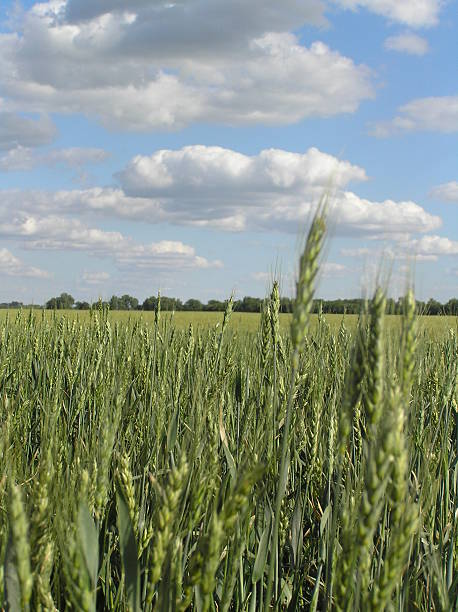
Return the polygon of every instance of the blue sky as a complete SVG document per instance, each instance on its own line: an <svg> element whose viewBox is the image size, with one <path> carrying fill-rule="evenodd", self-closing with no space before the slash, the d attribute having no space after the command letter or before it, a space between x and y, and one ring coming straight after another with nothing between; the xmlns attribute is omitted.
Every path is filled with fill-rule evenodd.
<svg viewBox="0 0 458 612"><path fill-rule="evenodd" d="M377 275L389 276L390 293L398 296L413 277L418 298L446 300L458 294L458 84L457 2L453 0L251 0L179 0L172 2L141 0L52 0L48 2L2 2L0 14L0 299L40 303L64 290L88 300L128 292L142 299L158 291L184 299L265 294L273 275L280 274L284 293L293 293L297 258L313 208L330 185L330 230L317 293L326 298L359 296L371 291Z"/></svg>

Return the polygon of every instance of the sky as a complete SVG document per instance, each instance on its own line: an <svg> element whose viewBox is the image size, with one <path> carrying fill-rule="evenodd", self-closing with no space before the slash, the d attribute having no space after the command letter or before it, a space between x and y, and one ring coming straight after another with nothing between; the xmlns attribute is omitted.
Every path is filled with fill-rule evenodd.
<svg viewBox="0 0 458 612"><path fill-rule="evenodd" d="M83 301L130 293L141 300L158 292L186 300L266 295L273 278L279 278L284 295L293 295L298 261L313 211L324 196L328 201L328 232L316 295L326 299L360 297L372 291L376 282L383 282L391 295L398 296L413 282L418 299L448 300L458 293L458 0L102 0L52 0L43 3L6 1L0 2L0 300L39 304L64 291Z"/></svg>

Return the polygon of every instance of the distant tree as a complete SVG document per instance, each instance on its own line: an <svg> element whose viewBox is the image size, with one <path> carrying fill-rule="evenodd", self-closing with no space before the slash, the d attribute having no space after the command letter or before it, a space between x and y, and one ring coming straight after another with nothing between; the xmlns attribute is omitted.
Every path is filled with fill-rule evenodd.
<svg viewBox="0 0 458 612"><path fill-rule="evenodd" d="M157 297L155 296L151 296L147 298L143 302L142 306L142 310L148 311L152 311L156 310L157 304Z"/></svg>
<svg viewBox="0 0 458 612"><path fill-rule="evenodd" d="M112 296L109 303L110 305L110 310L136 310L138 307L138 299L126 294L120 297L114 295Z"/></svg>
<svg viewBox="0 0 458 612"><path fill-rule="evenodd" d="M118 296L114 295L110 298L110 303L109 301L110 306L110 310L119 310L120 308L120 299Z"/></svg>
<svg viewBox="0 0 458 612"><path fill-rule="evenodd" d="M437 301L431 298L427 303L426 306L426 314L433 315L437 315L442 313L442 305Z"/></svg>
<svg viewBox="0 0 458 612"><path fill-rule="evenodd" d="M447 315L449 315L458 316L458 299L456 298L452 298L444 305L444 309Z"/></svg>
<svg viewBox="0 0 458 612"><path fill-rule="evenodd" d="M225 302L224 302L217 300L209 300L207 304L204 308L205 311L224 311L225 309Z"/></svg>
<svg viewBox="0 0 458 612"><path fill-rule="evenodd" d="M71 309L73 306L75 301L73 297L69 294L64 292L58 297L52 298L46 302L46 309Z"/></svg>
<svg viewBox="0 0 458 612"><path fill-rule="evenodd" d="M386 302L386 313L390 315L392 315L396 314L396 301L392 298L388 298Z"/></svg>
<svg viewBox="0 0 458 612"><path fill-rule="evenodd" d="M161 310L164 311L177 311L182 309L182 303L180 299L172 298L164 296L161 296Z"/></svg>
<svg viewBox="0 0 458 612"><path fill-rule="evenodd" d="M291 313L293 310L293 301L291 298L283 297L280 301L280 309L282 313Z"/></svg>
<svg viewBox="0 0 458 612"><path fill-rule="evenodd" d="M13 302L5 303L1 303L0 305L0 309L16 309L23 308L24 306L22 302L16 301L11 301Z"/></svg>
<svg viewBox="0 0 458 612"><path fill-rule="evenodd" d="M75 301L74 298L70 294L66 293L61 293L60 297L57 299L60 300L60 308L63 309L70 309L72 308Z"/></svg>
<svg viewBox="0 0 458 612"><path fill-rule="evenodd" d="M426 304L424 301L416 300L416 313L419 314L425 314L426 310ZM398 312L399 313L403 312L402 311L401 307Z"/></svg>
<svg viewBox="0 0 458 612"><path fill-rule="evenodd" d="M125 310L136 310L138 306L138 299L127 294L124 294L120 299L120 309Z"/></svg>
<svg viewBox="0 0 458 612"><path fill-rule="evenodd" d="M202 311L204 308L203 304L198 300L196 299L191 298L186 301L183 305L183 310L188 311Z"/></svg>
<svg viewBox="0 0 458 612"><path fill-rule="evenodd" d="M314 299L312 306L312 312L316 314L321 311L325 314L359 314L364 311L365 300L361 298L328 300ZM183 304L180 299L165 296L161 296L161 311L224 311L228 301L223 301L212 299L206 304L195 298L190 298ZM124 293L121 297L113 295L109 302L100 302L93 304L93 308L108 308L112 310L136 310L155 311L157 307L158 297L154 296L147 297L140 306L137 298ZM416 310L417 314L458 316L458 298L452 298L443 304L432 298L426 302L416 300ZM92 307L87 302L83 301L76 302L70 294L63 292L60 296L49 299L44 307L48 309L72 309L84 310ZM255 297L247 296L233 302L233 311L244 312L260 312L263 300ZM401 297L397 299L387 298L386 313L391 314L402 314L404 310L404 301ZM287 297L282 297L280 301L280 309L282 313L291 313L294 308L294 299ZM33 305L25 306L20 301L14 301L7 303L0 303L0 308L43 308L40 306Z"/></svg>
<svg viewBox="0 0 458 612"><path fill-rule="evenodd" d="M241 312L260 312L262 303L262 299L246 296L237 304L237 310Z"/></svg>

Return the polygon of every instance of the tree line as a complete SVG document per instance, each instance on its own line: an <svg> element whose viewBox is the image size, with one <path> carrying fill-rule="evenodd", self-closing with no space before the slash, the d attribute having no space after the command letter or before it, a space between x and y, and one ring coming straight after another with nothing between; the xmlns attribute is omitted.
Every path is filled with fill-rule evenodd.
<svg viewBox="0 0 458 612"><path fill-rule="evenodd" d="M134 311L156 311L160 298L160 308L164 311L194 311L221 312L225 310L227 300L223 301L212 299L206 303L194 298L189 299L184 302L180 299L164 296L149 296L141 304L137 298L126 294L119 296L113 295L109 301L100 301L94 304L84 301L76 301L69 293L61 293L60 296L49 299L44 306L26 305L18 301L7 303L0 303L0 308L43 308L55 310L67 309L82 310L88 310L97 305L113 310ZM358 299L313 300L313 313L321 312L325 314L359 314L364 308L365 299L357 298ZM458 316L458 298L453 298L442 304L438 301L431 298L427 302L417 301L417 310L419 314L438 315L451 315ZM246 296L241 299L234 301L233 310L237 312L257 313L261 311L264 300L260 298ZM402 314L402 298L396 300L392 298L387 300L387 314ZM294 300L288 297L282 297L280 308L282 313L289 313L293 312Z"/></svg>

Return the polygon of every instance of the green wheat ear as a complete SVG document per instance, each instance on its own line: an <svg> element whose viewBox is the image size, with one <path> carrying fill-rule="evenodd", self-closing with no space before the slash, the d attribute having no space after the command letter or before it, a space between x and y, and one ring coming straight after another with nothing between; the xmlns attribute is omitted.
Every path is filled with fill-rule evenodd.
<svg viewBox="0 0 458 612"><path fill-rule="evenodd" d="M11 610L29 610L30 601L32 593L33 579L30 562L30 548L28 536L28 521L21 491L19 486L13 483L10 476L8 490L8 501L9 541L6 553L5 568L5 592L7 608Z"/></svg>
<svg viewBox="0 0 458 612"><path fill-rule="evenodd" d="M281 508L287 485L289 466L289 439L296 374L299 366L300 354L305 345L305 339L309 328L315 285L315 281L318 271L318 263L326 232L326 198L320 205L313 219L307 239L304 251L300 259L299 270L299 278L297 283L295 304L291 326L292 358L292 369L289 395L282 435L281 450L275 505L274 523L273 527L268 580L265 601L266 607L271 605L272 591L277 553Z"/></svg>
<svg viewBox="0 0 458 612"><path fill-rule="evenodd" d="M146 603L148 606L152 604L155 592L155 588L162 575L163 566L166 559L169 547L173 541L175 524L180 498L189 473L189 467L185 456L183 455L180 466L173 468L170 472L168 481L166 487L162 490L158 485L154 478L152 478L153 485L155 486L161 499L161 503L157 518L155 536L153 540L152 547L151 563L148 572L148 577L146 597Z"/></svg>
<svg viewBox="0 0 458 612"><path fill-rule="evenodd" d="M402 355L402 370L401 375L402 389L403 393L407 400L410 400L410 396L415 366L415 354L417 342L417 322L415 314L416 306L413 292L410 288L404 299L404 311L402 324L403 328L402 334L403 338Z"/></svg>
<svg viewBox="0 0 458 612"><path fill-rule="evenodd" d="M366 427L368 436L372 436L372 430L377 426L382 414L382 400L384 380L383 376L384 372L384 318L386 307L386 298L382 288L377 288L370 305L370 321L367 354L366 389L363 399L366 421Z"/></svg>
<svg viewBox="0 0 458 612"><path fill-rule="evenodd" d="M291 326L291 338L294 351L293 362L293 366L297 368L299 360L300 351L304 348L306 334L309 328L310 319L313 303L313 296L315 288L315 281L319 268L319 258L322 248L326 231L326 221L325 212L321 205L313 220L307 239L305 248L299 262L299 276L296 288L296 295Z"/></svg>
<svg viewBox="0 0 458 612"><path fill-rule="evenodd" d="M387 449L393 458L391 470L391 475L387 490L390 509L390 535L388 547L379 581L374 586L370 600L373 611L384 609L388 604L394 590L400 582L413 537L418 530L419 522L419 515L418 508L410 498L409 483L409 461L405 437L405 425L406 419L402 394L399 390L395 390L390 398L389 409L387 420L392 434Z"/></svg>

